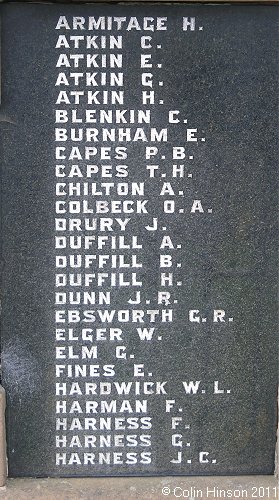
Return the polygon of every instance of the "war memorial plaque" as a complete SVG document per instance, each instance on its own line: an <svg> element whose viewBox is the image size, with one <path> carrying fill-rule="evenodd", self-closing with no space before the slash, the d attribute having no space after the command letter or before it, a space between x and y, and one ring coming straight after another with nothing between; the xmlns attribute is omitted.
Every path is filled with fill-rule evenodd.
<svg viewBox="0 0 279 500"><path fill-rule="evenodd" d="M276 320L276 180L275 176L276 134L276 6L115 5L40 5L2 4L2 97L1 120L3 264L2 281L2 354L3 384L7 392L7 427L10 476L41 476L273 474L276 433L277 355Z"/></svg>

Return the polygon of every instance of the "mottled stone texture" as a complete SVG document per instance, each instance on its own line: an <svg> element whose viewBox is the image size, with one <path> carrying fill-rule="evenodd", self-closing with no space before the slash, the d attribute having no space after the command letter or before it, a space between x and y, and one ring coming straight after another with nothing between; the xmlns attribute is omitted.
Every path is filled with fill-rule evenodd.
<svg viewBox="0 0 279 500"><path fill-rule="evenodd" d="M7 476L7 467L6 446L6 436L5 417L6 401L6 397L5 392L2 386L0 386L0 486L4 486L6 482Z"/></svg>
<svg viewBox="0 0 279 500"><path fill-rule="evenodd" d="M276 119L276 86L278 62L276 58L276 8L267 6L53 5L4 4L1 8L2 26L2 102L1 113L2 219L3 238L2 251L2 351L3 385L7 393L7 433L10 476L183 475L204 475L273 474L277 421L276 253L276 173L274 160L277 150ZM160 193L164 179L147 179L143 143L128 144L131 180L138 182L145 180L150 209L148 216L132 216L126 236L137 235L144 245L143 267L139 274L143 281L142 298L154 309L163 309L158 305L160 244L165 233L171 237L176 247L172 254L176 284L170 297L175 321L157 325L153 342L140 341L134 324L112 324L124 330L123 342L129 355L126 361L115 360L115 344L102 344L97 364L102 366L114 362L118 373L111 381L134 382L133 363L145 363L146 380L167 381L167 395L127 396L133 406L135 399L148 399L148 416L152 418L152 464L55 465L55 302L54 205L55 201L54 110L57 91L55 87L57 50L55 25L59 16L168 16L168 32L147 32L162 49L153 49L154 81L164 103L152 107L152 126L169 128L168 143L160 143L160 164L161 172L169 172L173 163L184 163L192 178L172 179L178 206L185 206L185 214L163 215ZM141 110L140 32L123 32L127 98L125 106ZM114 291L112 309L127 309L128 298L135 295L132 289ZM181 32L182 16L196 17L198 29L192 34ZM179 110L189 124L167 125L168 110ZM186 395L182 381L202 381L198 395ZM171 153L173 146L184 146L188 150L185 162L172 160ZM233 322L213 323L213 309L223 309ZM185 126L199 131L197 144L185 144ZM191 203L197 199L203 202L206 213L190 214ZM189 310L198 309L207 322L189 322ZM158 216L160 229L152 234L143 228ZM172 434L182 435L183 448L172 446ZM182 416L183 427L171 428L171 419ZM128 452L127 442L125 447L112 447L101 452ZM66 450L99 454L99 448ZM174 409L166 413L166 399L175 400ZM83 405L86 399L100 400L99 396L76 397ZM182 463L171 462L179 451L183 452ZM139 454L150 449L139 446L130 450ZM224 393L213 394L216 380ZM108 402L112 397L120 404L124 396L103 397ZM207 453L208 462L198 460L202 451ZM119 433L139 435L139 431L126 430ZM69 442L75 432L68 430L66 436ZM102 375L98 382L109 381ZM164 87L157 86L162 78ZM183 189L184 198L177 193ZM78 431L79 435L91 433Z"/></svg>

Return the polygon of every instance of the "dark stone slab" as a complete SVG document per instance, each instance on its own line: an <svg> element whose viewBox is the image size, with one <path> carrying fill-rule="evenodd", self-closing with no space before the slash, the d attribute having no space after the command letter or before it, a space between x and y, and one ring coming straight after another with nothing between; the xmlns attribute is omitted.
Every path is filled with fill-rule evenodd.
<svg viewBox="0 0 279 500"><path fill-rule="evenodd" d="M7 427L10 476L37 476L273 474L274 466L277 379L276 294L276 192L275 159L277 149L276 122L276 7L218 6L18 5L2 5L2 106L1 111L3 267L2 360L4 386L7 392ZM72 27L72 16L84 16L84 29L55 29L60 15L66 17ZM88 16L105 17L105 30L90 31ZM143 91L154 91L154 104L142 102ZM183 30L183 17L192 19L192 29ZM118 31L114 21L114 17L126 17ZM148 54L145 63L153 67L141 68L141 56ZM85 92L75 104L73 91ZM72 74L81 73L76 86ZM152 73L152 88L142 84L149 81ZM145 329L151 340L142 339ZM72 140L64 140L74 129Z"/></svg>

